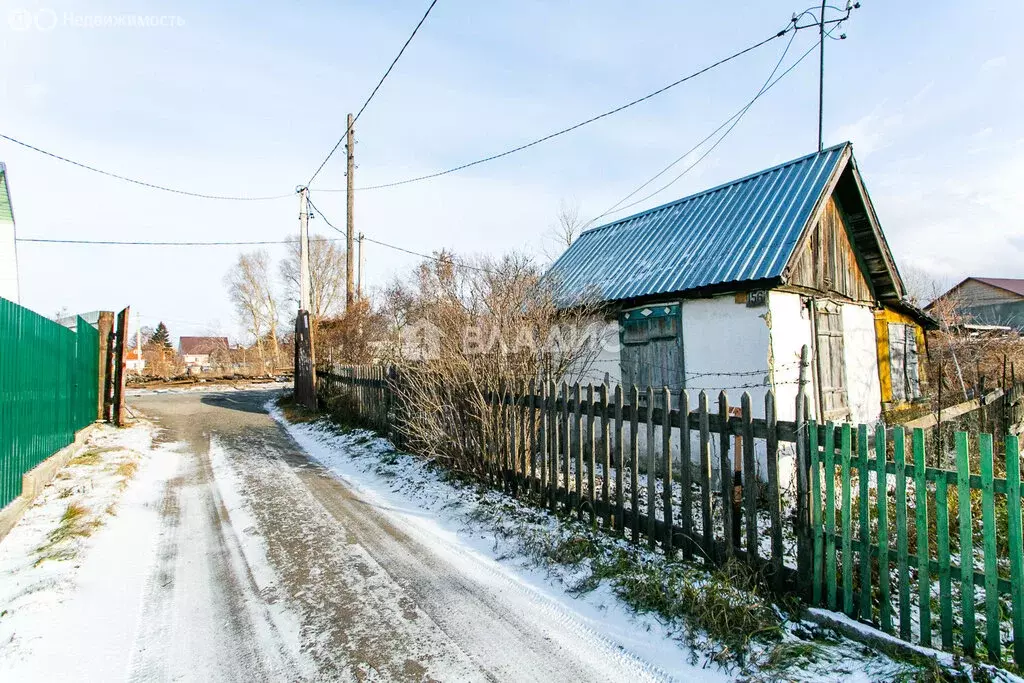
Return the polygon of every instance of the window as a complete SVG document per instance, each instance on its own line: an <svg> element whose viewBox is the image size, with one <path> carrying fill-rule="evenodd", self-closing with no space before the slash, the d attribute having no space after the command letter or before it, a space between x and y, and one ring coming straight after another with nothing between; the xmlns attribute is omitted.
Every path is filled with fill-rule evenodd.
<svg viewBox="0 0 1024 683"><path fill-rule="evenodd" d="M679 304L663 304L623 312L620 319L621 327L621 361L622 381L625 388L635 383L642 395L649 385L657 390L666 385L673 393L684 388L684 373L681 328L681 310Z"/></svg>
<svg viewBox="0 0 1024 683"><path fill-rule="evenodd" d="M898 402L913 401L921 396L918 352L916 336L913 326L902 324L888 324L891 383L893 401Z"/></svg>
<svg viewBox="0 0 1024 683"><path fill-rule="evenodd" d="M829 420L844 419L850 417L845 378L843 331L840 306L831 302L817 301L815 307L817 370L822 413L822 419Z"/></svg>

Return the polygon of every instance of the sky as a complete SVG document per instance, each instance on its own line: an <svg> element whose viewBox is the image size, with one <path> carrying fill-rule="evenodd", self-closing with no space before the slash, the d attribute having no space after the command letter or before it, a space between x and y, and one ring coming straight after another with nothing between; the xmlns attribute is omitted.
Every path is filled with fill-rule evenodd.
<svg viewBox="0 0 1024 683"><path fill-rule="evenodd" d="M69 158L133 178L201 193L250 196L291 195L274 201L215 201L159 192L89 172L0 140L0 160L6 163L19 237L116 240L281 240L298 230L296 186L306 183L345 129L345 114L357 111L426 9L426 0L265 2L2 0L0 8L0 132ZM1024 7L1019 0L911 3L867 2L840 29L848 39L826 41L824 144L850 140L889 243L900 266L948 283L970 275L1024 278L1024 116L1024 42L1018 38ZM589 0L440 0L356 126L356 187L431 173L514 147L644 95L779 31L804 4L776 0L733 3ZM597 216L710 133L752 99L782 55L788 38L782 38L621 113L522 152L434 180L355 194L355 223L368 237L427 254L447 247L463 254L499 254L513 249L550 256L552 230L561 204L577 205L585 220ZM216 333L245 338L227 297L223 277L245 247L131 247L22 244L18 246L22 304L43 314L131 308L143 326L165 321L172 335ZM672 186L615 219L812 152L817 146L817 56L814 52L760 99L720 144ZM342 148L311 186L312 199L337 226L345 221L345 168ZM364 278L371 293L407 271L419 258L368 243ZM786 53L783 70L813 46L818 37L803 30ZM664 177L670 180L707 149L707 144ZM337 235L318 218L310 223L314 233ZM269 247L273 259L282 258L284 247Z"/></svg>

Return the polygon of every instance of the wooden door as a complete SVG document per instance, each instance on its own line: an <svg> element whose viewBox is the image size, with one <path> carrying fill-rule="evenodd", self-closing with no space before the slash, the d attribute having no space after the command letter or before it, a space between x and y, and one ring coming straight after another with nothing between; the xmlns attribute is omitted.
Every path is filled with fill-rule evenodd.
<svg viewBox="0 0 1024 683"><path fill-rule="evenodd" d="M684 365L681 328L681 308L679 304L652 306L626 311L620 316L621 332L621 345L620 358L623 386L636 383L642 396L648 385L659 391L665 385L674 393L685 387Z"/></svg>
<svg viewBox="0 0 1024 683"><path fill-rule="evenodd" d="M832 302L815 301L815 337L818 383L822 420L843 420L850 418L845 372L843 332L840 306Z"/></svg>

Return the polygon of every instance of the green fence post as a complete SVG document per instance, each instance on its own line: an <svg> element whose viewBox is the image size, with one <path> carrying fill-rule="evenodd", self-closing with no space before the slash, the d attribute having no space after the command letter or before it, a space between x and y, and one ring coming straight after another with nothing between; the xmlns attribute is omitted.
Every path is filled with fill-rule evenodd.
<svg viewBox="0 0 1024 683"><path fill-rule="evenodd" d="M981 469L983 504L984 580L986 615L986 643L989 661L998 662L1001 658L999 615L1000 610L999 606L995 511L994 500L993 443L992 434L982 433L979 437L979 446L981 457Z"/></svg>
<svg viewBox="0 0 1024 683"><path fill-rule="evenodd" d="M814 420L808 422L809 428L809 443L811 470L811 492L810 513L813 532L814 551L813 564L813 603L816 607L821 605L822 597L822 572L823 550L821 484L821 467L820 452L818 446L818 426Z"/></svg>
<svg viewBox="0 0 1024 683"><path fill-rule="evenodd" d="M851 452L852 448L851 433L851 427L850 423L843 423L841 431L841 455L842 501L841 505L842 517L842 563L843 585L843 611L848 615L853 616L853 583L852 560L851 480Z"/></svg>
<svg viewBox="0 0 1024 683"><path fill-rule="evenodd" d="M835 450L834 438L835 426L832 421L826 423L824 462L825 462L825 574L827 589L827 604L829 609L835 610L837 606L837 595L835 513L835 464L834 460Z"/></svg>
<svg viewBox="0 0 1024 683"><path fill-rule="evenodd" d="M957 473L959 522L961 606L962 618L963 648L966 655L974 656L976 647L975 638L973 545L973 537L970 490L970 472L967 433L958 431L955 436L957 455Z"/></svg>
<svg viewBox="0 0 1024 683"><path fill-rule="evenodd" d="M924 430L916 427L913 431L913 442L915 477L915 521L917 544L920 634L920 645L931 647L931 611L930 606L931 589L928 514Z"/></svg>
<svg viewBox="0 0 1024 683"><path fill-rule="evenodd" d="M1014 659L1018 667L1024 667L1024 549L1022 545L1020 462L1018 436L1009 435L1005 438L1009 546L1012 593L1012 616L1014 639Z"/></svg>
<svg viewBox="0 0 1024 683"><path fill-rule="evenodd" d="M890 586L889 542L888 529L888 494L886 464L887 460L886 433L883 425L877 425L875 436L876 470L877 479L876 484L876 502L878 515L879 577L880 624L883 631L889 634L893 632Z"/></svg>
<svg viewBox="0 0 1024 683"><path fill-rule="evenodd" d="M948 515L948 483L944 476L937 481L936 490L937 547L938 553L940 590L940 620L942 644L943 649L949 651L953 647L952 624L952 602L950 568L949 524Z"/></svg>
<svg viewBox="0 0 1024 683"><path fill-rule="evenodd" d="M910 584L909 571L907 505L906 497L907 489L905 441L905 429L897 426L894 430L894 447L896 478L896 514L898 582L900 625L900 638L907 641L911 640L910 606Z"/></svg>
<svg viewBox="0 0 1024 683"><path fill-rule="evenodd" d="M860 615L863 620L870 622L872 618L871 595L871 567L869 505L868 433L866 425L862 424L858 426L858 451L859 467L858 472L859 494L859 530L860 602Z"/></svg>

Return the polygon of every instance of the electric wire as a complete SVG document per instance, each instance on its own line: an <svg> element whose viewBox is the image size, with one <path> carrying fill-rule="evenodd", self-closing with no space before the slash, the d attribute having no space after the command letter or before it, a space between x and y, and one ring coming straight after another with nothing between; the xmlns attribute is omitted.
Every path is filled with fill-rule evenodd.
<svg viewBox="0 0 1024 683"><path fill-rule="evenodd" d="M365 241L408 254L441 263L449 264L453 266L485 273L496 274L491 270L475 266L458 261L453 258L448 258L425 254L411 250L368 237L364 233L363 238ZM329 227L342 234L346 234L345 231L334 225L329 219L312 201L307 199L309 205L322 219Z"/></svg>
<svg viewBox="0 0 1024 683"><path fill-rule="evenodd" d="M0 138L41 154L83 169L126 182L148 188L185 196L205 199L235 201L262 201L275 200L293 196L292 191L286 194L267 196L237 196L199 193L161 185L136 179L101 169L45 150L0 132Z"/></svg>
<svg viewBox="0 0 1024 683"><path fill-rule="evenodd" d="M371 190L388 188L440 177L517 153L578 129L595 122L618 113L657 96L667 91L761 47L774 40L796 30L792 23L788 27L773 35L698 70L643 96L597 115L529 142L498 153L437 172L386 183L355 188L359 190ZM335 189L318 189L321 192L341 192L347 190Z"/></svg>
<svg viewBox="0 0 1024 683"><path fill-rule="evenodd" d="M636 206L652 198L672 186L699 164L716 149L740 122L756 101L787 76L816 49L821 41L815 41L813 45L806 51L784 71L775 78L775 74L782 62L778 63L769 78L752 100L703 139L648 180L614 204L609 209L589 220L582 228L586 229L604 217ZM728 129L703 153L691 164L671 180L654 191L628 204L622 205L623 201L627 200L705 144L727 125ZM832 30L839 28L838 23Z"/></svg>
<svg viewBox="0 0 1024 683"><path fill-rule="evenodd" d="M307 186L313 182L343 142L351 129L370 103L399 60L436 4L438 0L432 0L426 11L391 63L357 113L343 135L338 140L309 180Z"/></svg>
<svg viewBox="0 0 1024 683"><path fill-rule="evenodd" d="M16 242L55 244L93 245L116 246L159 246L182 247L205 246L250 246L290 244L297 242L299 238L281 240L243 241L132 241L110 240L60 239L17 237ZM310 241L335 242L342 241L341 238L309 238Z"/></svg>

